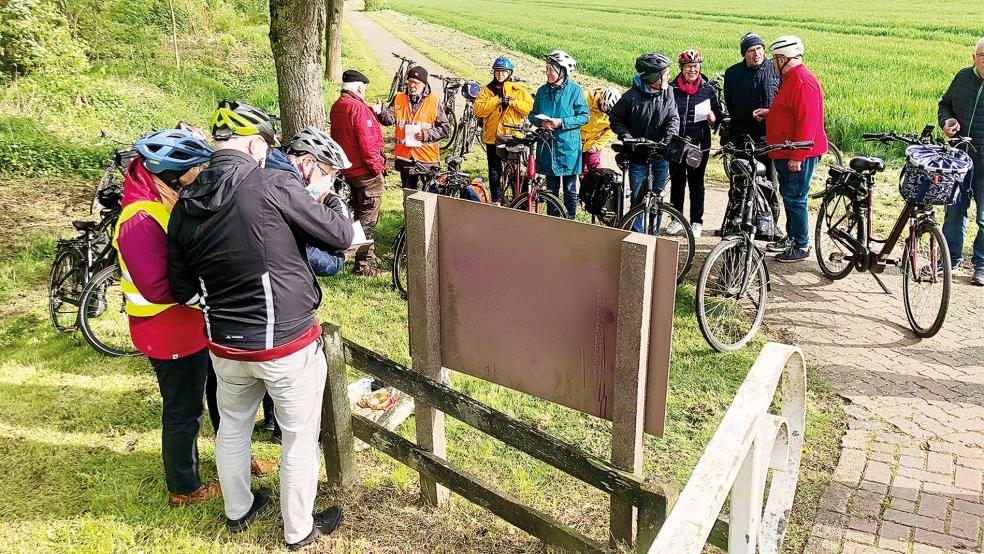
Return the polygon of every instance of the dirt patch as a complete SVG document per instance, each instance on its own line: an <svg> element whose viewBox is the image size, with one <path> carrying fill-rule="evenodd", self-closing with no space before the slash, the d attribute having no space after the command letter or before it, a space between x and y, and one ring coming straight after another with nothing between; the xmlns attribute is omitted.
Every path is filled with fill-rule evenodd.
<svg viewBox="0 0 984 554"><path fill-rule="evenodd" d="M53 238L71 234L70 222L74 219L97 218L88 214L88 208L92 192L92 184L84 181L49 178L4 179L0 179L0 230L0 257L11 254L18 249L24 248L44 237Z"/></svg>

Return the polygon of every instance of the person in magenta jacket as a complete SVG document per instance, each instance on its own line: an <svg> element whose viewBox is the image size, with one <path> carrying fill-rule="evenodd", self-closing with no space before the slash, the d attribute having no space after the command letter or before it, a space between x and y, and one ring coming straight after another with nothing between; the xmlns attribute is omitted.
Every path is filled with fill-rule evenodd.
<svg viewBox="0 0 984 554"><path fill-rule="evenodd" d="M803 42L796 36L781 36L770 45L773 61L782 78L779 90L770 108L754 110L753 116L766 121L767 144L778 144L788 141L812 141L815 145L809 150L782 150L770 152L769 156L774 160L779 179L780 191L786 211L786 239L768 245L768 251L778 252L776 261L786 263L802 261L809 257L809 226L807 204L812 175L820 158L827 150L827 139L824 128L823 90L817 79L802 62L804 50Z"/></svg>

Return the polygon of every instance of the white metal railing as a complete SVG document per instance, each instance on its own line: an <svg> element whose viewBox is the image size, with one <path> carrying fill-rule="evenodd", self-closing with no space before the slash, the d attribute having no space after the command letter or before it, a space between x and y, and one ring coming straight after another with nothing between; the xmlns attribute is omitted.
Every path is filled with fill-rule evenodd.
<svg viewBox="0 0 984 554"><path fill-rule="evenodd" d="M806 381L804 356L800 348L776 343L767 343L757 358L650 549L649 554L695 554L701 552L727 497L731 494L728 553L776 553L780 548L792 505L801 459L805 421ZM769 414L769 409L782 376L781 415ZM764 498L768 470L773 470L768 499Z"/></svg>

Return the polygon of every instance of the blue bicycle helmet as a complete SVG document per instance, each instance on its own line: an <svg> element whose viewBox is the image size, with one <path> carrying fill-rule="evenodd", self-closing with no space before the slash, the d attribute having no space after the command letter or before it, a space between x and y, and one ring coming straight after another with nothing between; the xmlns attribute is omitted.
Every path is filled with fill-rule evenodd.
<svg viewBox="0 0 984 554"><path fill-rule="evenodd" d="M501 56L495 59L492 66L493 70L500 69L505 69L510 71L514 71L514 65L510 58L503 56Z"/></svg>
<svg viewBox="0 0 984 554"><path fill-rule="evenodd" d="M159 174L165 171L185 171L210 160L213 150L204 140L197 138L189 131L177 129L170 129L153 133L139 140L133 145L143 160L145 166L152 174Z"/></svg>

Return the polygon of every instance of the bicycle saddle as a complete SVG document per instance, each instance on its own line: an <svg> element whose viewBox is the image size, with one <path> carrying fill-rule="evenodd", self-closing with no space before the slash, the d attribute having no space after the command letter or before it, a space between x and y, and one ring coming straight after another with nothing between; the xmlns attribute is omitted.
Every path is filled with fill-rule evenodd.
<svg viewBox="0 0 984 554"><path fill-rule="evenodd" d="M851 169L860 172L882 172L885 168L885 164L883 160L875 157L855 157L850 160L849 165Z"/></svg>
<svg viewBox="0 0 984 554"><path fill-rule="evenodd" d="M76 220L71 223L75 229L79 231L90 231L94 230L98 226L98 222L88 221L84 221Z"/></svg>
<svg viewBox="0 0 984 554"><path fill-rule="evenodd" d="M456 156L454 157L449 157L445 160L447 165L450 166L455 165L459 167L462 163L464 158Z"/></svg>

